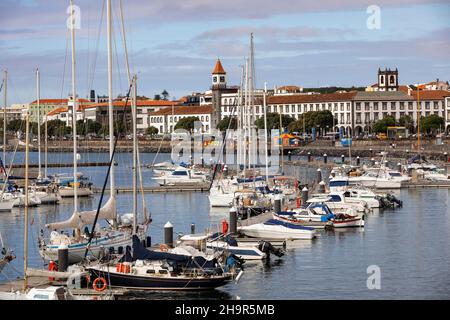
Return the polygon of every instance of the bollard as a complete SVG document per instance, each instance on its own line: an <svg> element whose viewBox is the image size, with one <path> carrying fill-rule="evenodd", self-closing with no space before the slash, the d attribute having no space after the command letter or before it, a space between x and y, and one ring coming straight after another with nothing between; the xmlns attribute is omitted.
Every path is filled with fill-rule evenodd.
<svg viewBox="0 0 450 320"><path fill-rule="evenodd" d="M384 162L384 166L387 167L388 167L388 162L386 159Z"/></svg>
<svg viewBox="0 0 450 320"><path fill-rule="evenodd" d="M203 169L204 165L204 159L205 158L201 157L201 166Z"/></svg>
<svg viewBox="0 0 450 320"><path fill-rule="evenodd" d="M237 233L237 213L236 208L232 207L229 212L230 230L230 234L232 235Z"/></svg>
<svg viewBox="0 0 450 320"><path fill-rule="evenodd" d="M193 223L191 223L191 234L195 234L195 224Z"/></svg>
<svg viewBox="0 0 450 320"><path fill-rule="evenodd" d="M114 255L115 253L115 248L113 247L109 247L109 253L110 255Z"/></svg>
<svg viewBox="0 0 450 320"><path fill-rule="evenodd" d="M307 202L308 198L308 191L307 187L305 187L302 189L301 196L302 203L304 206Z"/></svg>
<svg viewBox="0 0 450 320"><path fill-rule="evenodd" d="M324 160L325 165L327 162L327 155L326 152L323 156Z"/></svg>
<svg viewBox="0 0 450 320"><path fill-rule="evenodd" d="M373 152L372 148L369 149L370 153L371 158L373 156Z"/></svg>
<svg viewBox="0 0 450 320"><path fill-rule="evenodd" d="M307 154L307 161L310 162L311 162L311 154L309 151Z"/></svg>
<svg viewBox="0 0 450 320"><path fill-rule="evenodd" d="M289 151L288 154L288 161L291 161L291 151Z"/></svg>
<svg viewBox="0 0 450 320"><path fill-rule="evenodd" d="M274 201L274 209L275 213L280 213L281 211L281 198L277 196Z"/></svg>
<svg viewBox="0 0 450 320"><path fill-rule="evenodd" d="M444 162L447 162L449 160L448 157L448 153L446 152L444 152Z"/></svg>
<svg viewBox="0 0 450 320"><path fill-rule="evenodd" d="M164 226L164 243L168 246L172 247L173 245L173 225L169 222L167 222Z"/></svg>
<svg viewBox="0 0 450 320"><path fill-rule="evenodd" d="M322 182L322 177L321 170L319 167L317 170L316 179L316 183L320 183L321 180Z"/></svg>
<svg viewBox="0 0 450 320"><path fill-rule="evenodd" d="M147 241L146 246L147 248L151 247L151 236L147 236L146 239L146 243Z"/></svg>
<svg viewBox="0 0 450 320"><path fill-rule="evenodd" d="M123 254L123 248L124 247L120 246L118 248L118 254L121 255Z"/></svg>
<svg viewBox="0 0 450 320"><path fill-rule="evenodd" d="M402 170L402 165L399 161L399 163L397 163L397 168L398 172L400 172L401 174Z"/></svg>
<svg viewBox="0 0 450 320"><path fill-rule="evenodd" d="M375 164L375 159L373 158L371 158L371 165L374 166Z"/></svg>
<svg viewBox="0 0 450 320"><path fill-rule="evenodd" d="M319 183L319 187L318 192L321 193L325 193L325 183L326 182L322 181Z"/></svg>
<svg viewBox="0 0 450 320"><path fill-rule="evenodd" d="M356 165L359 166L360 166L360 158L361 157L357 156L356 161Z"/></svg>
<svg viewBox="0 0 450 320"><path fill-rule="evenodd" d="M345 162L345 156L343 155L341 155L341 163L344 164Z"/></svg>
<svg viewBox="0 0 450 320"><path fill-rule="evenodd" d="M251 215L251 209L249 206L247 209L247 219L250 219Z"/></svg>
<svg viewBox="0 0 450 320"><path fill-rule="evenodd" d="M69 265L69 253L68 246L61 244L58 248L58 271L62 272L66 272Z"/></svg>

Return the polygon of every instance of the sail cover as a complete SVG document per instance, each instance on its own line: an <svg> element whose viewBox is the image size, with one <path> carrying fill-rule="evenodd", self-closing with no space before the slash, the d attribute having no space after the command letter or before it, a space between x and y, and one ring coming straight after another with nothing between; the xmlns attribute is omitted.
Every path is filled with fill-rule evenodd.
<svg viewBox="0 0 450 320"><path fill-rule="evenodd" d="M68 220L60 222L48 224L45 226L49 229L56 230L70 228L78 229L82 229L84 226L93 224L97 211L97 210L90 211L74 212ZM110 197L106 204L101 208L98 218L99 220L103 219L107 220L116 218L116 202L115 197Z"/></svg>

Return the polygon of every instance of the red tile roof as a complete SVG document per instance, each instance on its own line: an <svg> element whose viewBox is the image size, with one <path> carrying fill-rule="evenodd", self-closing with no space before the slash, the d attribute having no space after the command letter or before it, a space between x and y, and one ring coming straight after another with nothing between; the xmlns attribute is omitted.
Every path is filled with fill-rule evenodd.
<svg viewBox="0 0 450 320"><path fill-rule="evenodd" d="M137 106L162 107L168 107L173 105L176 106L180 104L180 101L176 101L156 100L137 100L136 103ZM107 102L103 102L105 103L100 103L92 104L84 106L84 109L88 108L103 107L108 107L109 103ZM113 106L116 107L124 107L125 105L125 101L113 101ZM128 101L126 106L129 107L131 106L132 102Z"/></svg>
<svg viewBox="0 0 450 320"><path fill-rule="evenodd" d="M173 111L171 107L158 110L149 114L151 116L172 115L172 113L175 115L180 115L201 114L211 114L212 112L212 108L211 104L206 106L178 106L173 108Z"/></svg>
<svg viewBox="0 0 450 320"><path fill-rule="evenodd" d="M67 105L68 103L68 99L40 99L40 104L63 104ZM78 102L85 103L89 103L90 101L86 99L78 99ZM37 104L37 100L34 101L29 104Z"/></svg>
<svg viewBox="0 0 450 320"><path fill-rule="evenodd" d="M225 72L221 63L220 59L217 59L217 61L214 69L212 73L213 74L226 74L226 72Z"/></svg>
<svg viewBox="0 0 450 320"><path fill-rule="evenodd" d="M422 100L444 100L446 96L447 97L450 96L450 91L442 90L420 90L419 93L419 99ZM410 96L413 96L416 101L417 99L417 91L412 91Z"/></svg>
<svg viewBox="0 0 450 320"><path fill-rule="evenodd" d="M322 94L302 94L283 96L269 96L267 99L267 104L281 104L304 103L313 103L328 102L349 101L357 94L356 90L351 92L340 93Z"/></svg>

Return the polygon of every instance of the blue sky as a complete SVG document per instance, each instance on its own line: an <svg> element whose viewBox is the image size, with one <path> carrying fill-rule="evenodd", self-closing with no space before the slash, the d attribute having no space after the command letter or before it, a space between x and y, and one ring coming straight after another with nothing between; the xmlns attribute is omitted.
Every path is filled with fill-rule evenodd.
<svg viewBox="0 0 450 320"><path fill-rule="evenodd" d="M341 1L271 0L230 0L223 2L208 0L155 0L149 1L123 0L127 41L132 69L139 76L139 94L151 97L165 89L174 97L178 98L194 91L206 91L210 84L210 74L216 58L220 57L228 74L230 85L239 83L240 68L248 51L249 33L254 32L257 81L259 88L266 81L270 87L288 84L304 86L364 86L376 82L377 67L398 67L401 84L431 81L437 78L448 81L450 72L450 3L446 1L420 0L345 0ZM8 95L10 103L26 103L35 99L35 86L34 70L38 66L41 72L41 98L65 98L70 90L70 46L67 53L68 33L66 27L68 1L33 0L21 1L2 0L0 4L0 69L7 69L10 76ZM77 87L80 96L86 96L91 87L101 94L106 93L106 55L105 16L100 30L100 17L104 0L79 0L74 2L81 9L81 29L77 31ZM116 47L114 51L114 94L124 93L127 87L118 16L118 0L113 0ZM369 16L365 9L374 4L381 8L381 29L369 30L365 24ZM97 50L97 36L101 32Z"/></svg>

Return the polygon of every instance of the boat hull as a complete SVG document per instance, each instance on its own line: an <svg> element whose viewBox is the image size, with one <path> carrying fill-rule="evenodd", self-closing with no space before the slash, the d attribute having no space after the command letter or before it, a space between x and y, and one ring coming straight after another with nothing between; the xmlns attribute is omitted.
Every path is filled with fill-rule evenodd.
<svg viewBox="0 0 450 320"><path fill-rule="evenodd" d="M122 288L138 290L206 290L210 290L224 285L231 281L232 279L231 275L204 277L194 278L190 277L145 276L121 273L118 273L111 270L108 272L101 270L92 268L88 268L91 274L92 280L98 277L102 277L109 280L110 286L114 288Z"/></svg>
<svg viewBox="0 0 450 320"><path fill-rule="evenodd" d="M86 197L91 196L93 195L93 191L91 189L87 188L77 188L77 196L80 197ZM74 189L72 188L60 188L59 191L61 197L74 197Z"/></svg>
<svg viewBox="0 0 450 320"><path fill-rule="evenodd" d="M294 230L278 226L272 226L261 224L257 224L259 225L254 225L243 227L238 228L238 231L250 237L270 239L296 240L310 240L316 237L316 233L308 230Z"/></svg>

